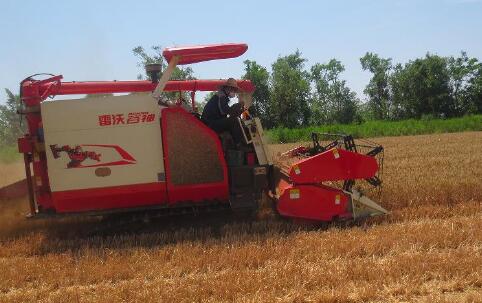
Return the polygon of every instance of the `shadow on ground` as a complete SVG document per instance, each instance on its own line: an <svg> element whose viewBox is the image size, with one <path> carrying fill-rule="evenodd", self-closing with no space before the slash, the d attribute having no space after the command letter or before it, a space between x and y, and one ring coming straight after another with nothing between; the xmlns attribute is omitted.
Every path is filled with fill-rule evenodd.
<svg viewBox="0 0 482 303"><path fill-rule="evenodd" d="M317 231L332 228L345 228L355 226L369 227L373 222L353 222L347 223L341 222L326 224L312 224L308 222L295 222L278 217L270 207L265 206L256 213L236 213L226 210L214 212L149 218L149 216L126 214L112 215L106 218L98 217L78 217L39 219L26 219L24 215L28 212L27 201L23 200L8 200L2 202L0 208L1 229L0 234L0 242L10 242L30 237L35 248L31 253L43 255L43 254L69 252L82 254L85 249L104 250L108 249L125 250L142 247L148 248L192 242L201 243L206 245L221 244L230 245L255 241L266 241L274 238L285 237L295 232L304 231Z"/></svg>

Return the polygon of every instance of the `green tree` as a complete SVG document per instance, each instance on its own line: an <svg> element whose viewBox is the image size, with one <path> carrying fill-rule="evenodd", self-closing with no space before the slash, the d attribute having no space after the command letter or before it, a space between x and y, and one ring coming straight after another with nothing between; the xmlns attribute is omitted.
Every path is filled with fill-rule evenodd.
<svg viewBox="0 0 482 303"><path fill-rule="evenodd" d="M419 58L404 65L399 64L395 66L394 71L390 79L393 95L393 116L395 119L416 118L420 118L427 115L435 117L451 117L456 115L456 108L454 100L451 94L450 81L450 73L448 67L448 59L435 55L428 54L423 58Z"/></svg>
<svg viewBox="0 0 482 303"><path fill-rule="evenodd" d="M304 65L307 60L301 56L301 52L298 50L294 53L283 57L279 57L272 65L271 85L270 94L270 114L273 126L278 127L287 127L291 128L309 124L310 111L309 107L310 89L309 74L304 69Z"/></svg>
<svg viewBox="0 0 482 303"><path fill-rule="evenodd" d="M17 138L22 136L25 132L25 123L21 123L21 117L17 113L17 109L21 108L21 101L20 96L12 93L9 89L5 89L6 93L8 97L5 105L0 105L0 145L10 145L15 144Z"/></svg>
<svg viewBox="0 0 482 303"><path fill-rule="evenodd" d="M475 113L482 114L482 63L479 63L477 68L473 76L468 81L469 83L467 89L467 101L469 105L468 113Z"/></svg>
<svg viewBox="0 0 482 303"><path fill-rule="evenodd" d="M364 90L364 92L369 98L368 104L372 114L373 114L373 118L385 120L391 118L391 97L389 83L390 75L390 71L392 67L391 59L380 58L377 54L367 52L360 60L363 70L368 71L373 74L370 81Z"/></svg>
<svg viewBox="0 0 482 303"><path fill-rule="evenodd" d="M477 112L477 106L473 103L476 99L473 94L476 94L477 89L473 89L477 87L477 80L478 72L480 69L480 64L476 58L469 58L466 52L462 51L460 56L456 58L452 57L448 58L448 67L450 74L450 81L453 99L454 99L455 110L458 115Z"/></svg>
<svg viewBox="0 0 482 303"><path fill-rule="evenodd" d="M341 62L335 59L331 59L327 64L315 64L311 69L311 77L314 82L315 89L315 93L311 103L311 109L312 113L311 120L311 124L315 125L323 123L352 123L357 117L357 107L359 102L355 93L348 88L345 80L340 80L339 76L345 69Z"/></svg>
<svg viewBox="0 0 482 303"><path fill-rule="evenodd" d="M246 60L244 61L245 67L245 73L242 77L242 79L246 79L251 81L255 86L255 90L253 94L253 104L249 112L255 116L260 118L264 126L268 128L272 126L270 114L270 106L269 104L270 100L269 79L270 75L266 68L256 63L256 61Z"/></svg>

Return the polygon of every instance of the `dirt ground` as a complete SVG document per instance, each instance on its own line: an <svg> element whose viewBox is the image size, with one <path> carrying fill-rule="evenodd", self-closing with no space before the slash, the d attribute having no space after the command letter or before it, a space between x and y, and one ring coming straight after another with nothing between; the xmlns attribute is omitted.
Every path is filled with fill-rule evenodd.
<svg viewBox="0 0 482 303"><path fill-rule="evenodd" d="M385 147L384 182L381 204L391 211L390 215L355 224L333 224L321 227L300 226L278 218L266 208L253 220L231 218L226 213L223 221L212 215L168 219L123 226L114 230L98 229L106 226L97 219L68 219L53 221L27 221L21 216L28 209L26 200L3 201L0 206L0 302L305 302L482 302L482 132L459 133L373 139ZM21 167L2 166L0 175L22 176ZM294 145L273 145L273 154L287 149Z"/></svg>
<svg viewBox="0 0 482 303"><path fill-rule="evenodd" d="M18 162L14 163L4 164L0 163L0 187L13 183L22 179L26 177L25 176L24 164L20 162Z"/></svg>

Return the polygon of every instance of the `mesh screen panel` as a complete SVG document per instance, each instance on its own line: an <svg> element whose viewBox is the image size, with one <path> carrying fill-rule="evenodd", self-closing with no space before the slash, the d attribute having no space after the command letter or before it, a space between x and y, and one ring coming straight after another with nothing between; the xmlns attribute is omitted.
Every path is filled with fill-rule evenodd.
<svg viewBox="0 0 482 303"><path fill-rule="evenodd" d="M205 130L200 124L195 122L187 113L176 111L163 111L163 119L166 119L166 128L165 132L168 149L168 161L170 166L171 182L176 185L198 184L219 182L223 181L223 170L217 153L216 142Z"/></svg>

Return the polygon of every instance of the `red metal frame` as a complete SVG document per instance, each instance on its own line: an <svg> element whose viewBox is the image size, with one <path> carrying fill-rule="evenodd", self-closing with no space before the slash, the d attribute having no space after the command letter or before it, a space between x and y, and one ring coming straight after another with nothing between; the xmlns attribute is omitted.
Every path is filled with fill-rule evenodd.
<svg viewBox="0 0 482 303"><path fill-rule="evenodd" d="M33 106L38 104L50 96L63 95L86 94L146 92L152 92L158 84L150 81L99 81L75 82L60 82L63 76L59 75L48 79L39 81L33 80L27 80L21 85L22 98L27 106ZM164 90L168 92L187 91L195 92L198 91L216 91L221 85L225 83L225 80L175 80L168 81ZM253 84L248 80L237 80L237 83L241 90L248 92L253 92L255 88Z"/></svg>

